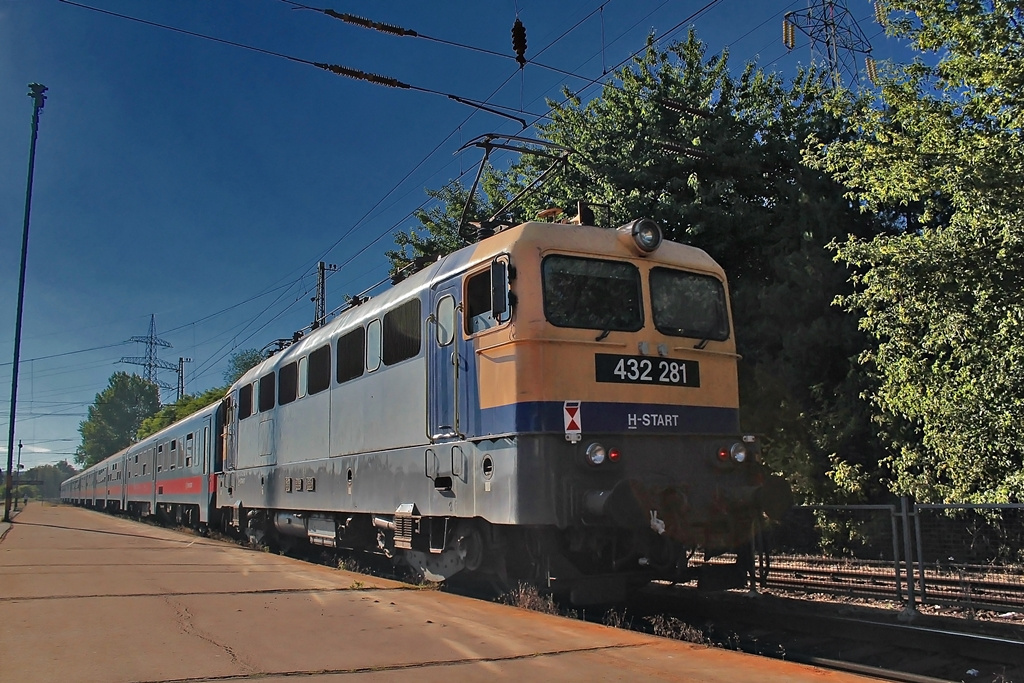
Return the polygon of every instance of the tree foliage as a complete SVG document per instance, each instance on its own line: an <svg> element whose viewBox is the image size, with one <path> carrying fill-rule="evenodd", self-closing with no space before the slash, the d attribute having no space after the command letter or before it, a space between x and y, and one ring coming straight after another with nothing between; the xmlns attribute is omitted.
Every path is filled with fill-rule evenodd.
<svg viewBox="0 0 1024 683"><path fill-rule="evenodd" d="M866 410L857 398L869 380L853 360L864 346L854 316L831 305L834 295L849 291L845 267L835 263L826 245L849 234L868 236L880 229L874 220L853 208L836 181L802 163L802 151L809 136L834 141L843 129L824 109L825 85L815 71L802 71L790 85L748 63L738 76L731 74L726 54L705 58L706 47L693 35L663 51L653 44L630 66L619 71L598 97L585 104L568 92L565 104L552 103L551 121L541 128L541 137L575 151L568 169L526 198L508 220L523 220L550 206L571 207L579 200L608 207L612 226L643 216L660 222L668 238L703 248L722 264L730 278L738 348L742 355L741 388L744 428L767 435L767 457L808 499L869 495L877 485L864 474L875 472L880 454ZM522 162L495 174L488 197L492 204L526 186L549 161L525 155Z"/></svg>
<svg viewBox="0 0 1024 683"><path fill-rule="evenodd" d="M467 241L460 236L458 223L466 204L469 192L457 182L452 182L438 190L428 189L426 194L434 203L428 210L418 209L414 215L420 223L420 229L397 233L394 238L398 249L387 251L386 255L391 263L392 275L416 262L429 263L466 245ZM476 221L489 216L494 203L489 196L498 196L498 177L493 169L485 169L480 193L475 194L466 213L466 221Z"/></svg>
<svg viewBox="0 0 1024 683"><path fill-rule="evenodd" d="M123 372L118 372L111 376L107 388L96 396L94 403L88 408L87 419L80 423L79 431L82 436L82 444L76 449L75 462L87 467L125 448L132 443L143 420L159 410L159 390L156 385L136 375Z"/></svg>
<svg viewBox="0 0 1024 683"><path fill-rule="evenodd" d="M61 461L54 465L40 465L20 472L19 477L14 480L15 490L18 496L24 498L53 500L60 499L60 484L76 473L75 468L66 461ZM29 485L21 483L27 481L40 481L43 483ZM0 494L5 496L5 489Z"/></svg>
<svg viewBox="0 0 1024 683"><path fill-rule="evenodd" d="M1024 281L1024 32L1021 4L1001 1L889 0L889 34L909 40L922 56L909 65L883 68L880 102L866 95L842 98L835 103L837 114L845 118L852 137L841 142L821 141L814 161L854 190L850 194L866 211L897 216L901 230L869 239L850 238L837 244L838 257L855 268L856 291L841 300L848 309L861 313L861 326L876 343L863 359L877 374L880 384L871 398L893 447L894 490L925 500L982 502L1024 500L1024 451L1020 444L1020 426L1024 421L1024 304L1020 295Z"/></svg>
<svg viewBox="0 0 1024 683"><path fill-rule="evenodd" d="M224 380L228 386L232 385L239 379L249 370L265 360L266 356L262 351L253 348L238 351L231 355L228 362L228 366L223 375Z"/></svg>
<svg viewBox="0 0 1024 683"><path fill-rule="evenodd" d="M202 409L222 399L230 386L223 387L215 387L197 395L185 395L175 403L163 406L159 411L144 420L138 429L137 438L141 440Z"/></svg>

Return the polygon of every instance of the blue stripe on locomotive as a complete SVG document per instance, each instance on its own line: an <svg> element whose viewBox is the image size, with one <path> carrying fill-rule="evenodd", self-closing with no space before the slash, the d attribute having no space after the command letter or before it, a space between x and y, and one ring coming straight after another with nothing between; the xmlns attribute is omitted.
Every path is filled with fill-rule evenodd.
<svg viewBox="0 0 1024 683"><path fill-rule="evenodd" d="M739 431L739 410L734 408L603 402L582 402L580 416L584 435L600 433L645 434L711 434L734 433ZM524 402L469 412L465 431L472 437L514 433L564 433L563 402L557 401Z"/></svg>

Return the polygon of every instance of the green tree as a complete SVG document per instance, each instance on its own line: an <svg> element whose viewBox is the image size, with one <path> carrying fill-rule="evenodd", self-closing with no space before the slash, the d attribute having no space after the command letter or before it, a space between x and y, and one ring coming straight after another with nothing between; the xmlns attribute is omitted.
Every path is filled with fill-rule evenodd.
<svg viewBox="0 0 1024 683"><path fill-rule="evenodd" d="M263 352L257 349L243 349L231 355L228 362L228 367L224 372L223 377L228 386L232 385L245 374L248 370L262 362L266 357Z"/></svg>
<svg viewBox="0 0 1024 683"><path fill-rule="evenodd" d="M75 462L87 467L123 449L132 443L142 421L159 410L159 390L156 385L136 375L118 371L110 378L108 387L97 395L93 405L88 408L87 419L80 423L79 431L82 436L82 444L76 449Z"/></svg>
<svg viewBox="0 0 1024 683"><path fill-rule="evenodd" d="M190 415L222 399L230 386L223 387L215 387L197 395L185 395L175 403L163 406L158 412L143 420L137 432L137 439L141 440Z"/></svg>
<svg viewBox="0 0 1024 683"><path fill-rule="evenodd" d="M877 373L879 385L870 397L893 448L894 490L927 501L1003 502L1024 500L1024 458L1019 429L1024 420L1024 304L1021 297L1024 274L1024 80L1024 11L1019 3L995 0L948 3L944 0L887 0L889 34L909 41L921 56L906 66L889 65L882 70L880 101L868 94L837 99L836 112L848 120L849 140L820 142L813 160L851 188L850 196L868 212L897 216L899 231L867 239L852 237L837 244L838 257L854 268L856 292L840 299L849 310L861 313L861 326L876 342L863 361Z"/></svg>
<svg viewBox="0 0 1024 683"><path fill-rule="evenodd" d="M429 263L464 246L468 243L459 233L458 223L468 198L468 190L455 181L438 190L427 189L427 196L435 202L428 210L416 210L415 216L420 223L420 229L397 233L394 238L398 249L386 252L394 274L416 261ZM498 177L492 169L486 169L480 193L473 197L467 212L467 221L474 221L488 217L494 204L487 195L498 193Z"/></svg>
<svg viewBox="0 0 1024 683"><path fill-rule="evenodd" d="M60 497L60 484L71 476L76 473L76 469L65 460L53 465L41 465L22 471L14 483L17 487L18 496L24 498L54 500ZM41 481L41 484L28 485L20 483L27 481Z"/></svg>
<svg viewBox="0 0 1024 683"><path fill-rule="evenodd" d="M877 464L882 455L865 407L857 398L870 380L854 360L865 344L854 316L831 305L835 295L850 291L846 268L835 263L826 245L849 234L872 235L880 229L876 221L852 208L839 183L802 162L802 151L809 136L834 141L843 128L823 107L828 90L816 71L801 72L790 85L748 63L739 75L731 74L726 54L705 58L706 47L692 34L663 51L653 44L632 65L617 72L600 96L585 104L570 94L564 104L552 103L551 122L541 127L541 137L576 151L567 170L530 195L508 219L523 220L550 206L573 207L577 199L608 206L613 226L638 217L651 217L662 225L668 238L703 248L722 264L730 278L738 348L742 355L741 388L744 428L766 434L769 463L786 474L806 499L871 496L877 488ZM548 160L527 156L507 172L496 172L487 196L493 206L499 196L511 196L535 178Z"/></svg>

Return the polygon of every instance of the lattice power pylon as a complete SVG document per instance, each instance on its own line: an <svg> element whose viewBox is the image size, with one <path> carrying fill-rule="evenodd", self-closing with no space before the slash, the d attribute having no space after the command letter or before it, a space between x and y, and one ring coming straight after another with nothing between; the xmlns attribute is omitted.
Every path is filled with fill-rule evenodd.
<svg viewBox="0 0 1024 683"><path fill-rule="evenodd" d="M158 359L158 348L172 348L170 343L156 336L155 315L151 315L151 320L148 336L132 336L128 341L146 344L146 355L142 357L122 357L119 362L143 366L145 370L143 378L155 384L161 389L172 390L173 386L159 380L157 372L161 369L178 371L178 366Z"/></svg>
<svg viewBox="0 0 1024 683"><path fill-rule="evenodd" d="M783 24L783 42L790 51L795 47L795 30L798 29L810 39L812 62L822 63L827 67L832 87L840 87L844 77L854 84L858 78L858 55L865 55L865 72L874 83L876 76L875 64L871 54L871 44L847 7L845 0L809 0L807 9L785 13Z"/></svg>

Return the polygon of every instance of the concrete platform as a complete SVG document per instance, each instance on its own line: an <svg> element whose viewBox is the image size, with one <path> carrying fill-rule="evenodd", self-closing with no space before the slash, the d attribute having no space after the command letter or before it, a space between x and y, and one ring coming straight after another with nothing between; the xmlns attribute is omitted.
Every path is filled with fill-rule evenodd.
<svg viewBox="0 0 1024 683"><path fill-rule="evenodd" d="M14 521L0 545L0 680L21 683L40 681L289 681L295 678L346 681L711 681L821 681L830 683L870 679L669 640L465 598L293 560L77 508L32 503Z"/></svg>

